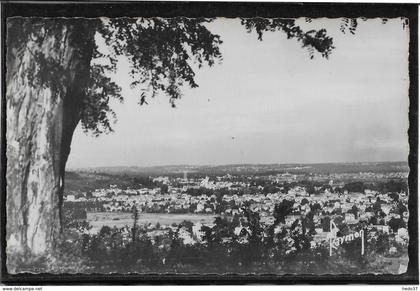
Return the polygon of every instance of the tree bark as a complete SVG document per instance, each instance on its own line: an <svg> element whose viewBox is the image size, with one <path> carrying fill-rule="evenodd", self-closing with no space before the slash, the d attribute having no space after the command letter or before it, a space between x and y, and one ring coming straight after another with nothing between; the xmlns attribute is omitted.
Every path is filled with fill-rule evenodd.
<svg viewBox="0 0 420 291"><path fill-rule="evenodd" d="M6 79L7 156L6 241L7 268L9 273L15 273L23 271L31 271L30 267L48 258L54 251L59 240L60 228L60 212L64 182L64 172L73 133L80 119L80 112L85 84L89 76L89 70L94 42L94 32L88 23L78 20L80 24L64 19L59 20L50 20L50 29L44 29L48 23L44 25L32 25L33 29L38 31L29 32L19 47L7 46L8 53ZM56 66L45 69L45 65L40 58L50 61ZM11 44L10 38L17 36L8 34L7 44ZM12 18L8 24L8 33L12 23ZM59 69L52 72L53 67ZM44 272L49 270L37 270Z"/></svg>

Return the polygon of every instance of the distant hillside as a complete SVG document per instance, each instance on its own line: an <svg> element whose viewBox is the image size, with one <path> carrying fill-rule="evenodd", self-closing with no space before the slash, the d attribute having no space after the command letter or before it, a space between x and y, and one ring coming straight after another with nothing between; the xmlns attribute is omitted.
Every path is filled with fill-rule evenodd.
<svg viewBox="0 0 420 291"><path fill-rule="evenodd" d="M147 187L154 187L156 186L151 179L145 176L129 175L122 173L114 172L116 173L109 173L86 171L67 171L65 177L65 187L66 191L84 191L82 192L91 191L101 188L107 188L111 185L117 185L119 189L124 189L128 187L134 187L138 188Z"/></svg>
<svg viewBox="0 0 420 291"><path fill-rule="evenodd" d="M212 175L237 174L272 174L289 172L290 173L312 173L316 174L329 173L347 173L370 172L408 172L409 168L407 162L381 162L379 163L331 163L309 164L243 164L221 165L214 166L204 165L194 166L196 165L173 165L165 166L143 167L132 166L128 167L123 166L117 167L102 167L83 169L83 172L96 173L137 175L144 176L150 176L174 174L182 174L183 172Z"/></svg>

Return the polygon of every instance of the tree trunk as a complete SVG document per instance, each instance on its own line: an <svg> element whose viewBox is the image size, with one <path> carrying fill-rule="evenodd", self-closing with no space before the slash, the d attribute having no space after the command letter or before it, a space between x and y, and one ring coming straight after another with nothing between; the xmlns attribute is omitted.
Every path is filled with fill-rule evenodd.
<svg viewBox="0 0 420 291"><path fill-rule="evenodd" d="M94 31L87 21L75 20L79 22L62 19L58 20L27 19L24 26L17 21L17 25L29 28L29 33L22 28L20 35L15 35L16 29L12 30L14 18L8 21L6 91L7 141L7 170L6 174L7 184L6 208L7 212L6 241L7 268L9 273L15 273L23 271L33 271L30 267L46 260L55 249L59 240L60 226L60 210L64 180L64 169L70 149L71 138L80 118L80 109L84 92L83 87L89 77L89 70L94 42ZM18 45L12 45L14 37L22 37ZM44 272L49 270L37 270Z"/></svg>

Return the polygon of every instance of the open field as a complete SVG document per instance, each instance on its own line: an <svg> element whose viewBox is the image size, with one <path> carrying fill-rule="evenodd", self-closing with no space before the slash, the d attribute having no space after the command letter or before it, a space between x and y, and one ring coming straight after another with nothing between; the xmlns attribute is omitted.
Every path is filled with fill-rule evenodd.
<svg viewBox="0 0 420 291"><path fill-rule="evenodd" d="M159 224L168 226L174 223L178 224L185 220L192 221L190 222L196 223L200 222L206 224L212 223L214 221L215 215L211 214L178 214L156 213L140 213L138 223L140 225L142 225L150 223L154 225L159 222ZM105 225L111 227L115 227L119 228L123 227L127 225L129 226L133 225L133 218L131 213L117 212L87 212L87 220L92 227L90 233L96 233Z"/></svg>

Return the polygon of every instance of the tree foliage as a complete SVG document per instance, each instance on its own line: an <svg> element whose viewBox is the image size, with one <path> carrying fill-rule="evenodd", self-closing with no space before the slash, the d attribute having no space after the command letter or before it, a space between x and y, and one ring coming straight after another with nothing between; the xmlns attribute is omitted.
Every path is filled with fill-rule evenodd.
<svg viewBox="0 0 420 291"><path fill-rule="evenodd" d="M213 20L202 18L180 18L128 18L108 19L103 21L104 24L99 31L104 38L106 43L112 50L111 59L115 65L116 56L126 56L130 63L130 75L133 80L131 84L132 88L139 88L139 104L141 105L147 102L147 97L155 97L158 92L162 92L167 95L172 106L175 106L175 100L181 97L181 89L185 84L192 88L198 87L195 78L194 65L200 68L204 65L212 66L216 61L221 60L221 53L219 47L222 42L219 36L210 32L204 25Z"/></svg>
<svg viewBox="0 0 420 291"><path fill-rule="evenodd" d="M328 58L334 48L332 37L328 36L326 29L304 31L301 27L297 25L294 19L274 18L273 19L267 18L245 18L240 21L244 25L248 32L255 31L258 35L258 40L262 40L263 33L269 31L273 32L277 31L285 33L288 39L295 39L301 43L303 48L308 49L311 59L313 59L315 50L323 56L323 57Z"/></svg>
<svg viewBox="0 0 420 291"><path fill-rule="evenodd" d="M122 102L121 88L111 80L110 73L115 73L118 58L123 56L128 59L130 66L131 87L138 90L138 105L148 104L148 99L162 93L168 96L170 104L175 108L175 101L180 98L184 87L198 88L195 78L196 70L206 65L211 66L222 61L220 47L222 41L220 36L210 31L207 25L215 18L188 18L184 17L168 18L111 18L91 19L69 18L17 18L8 19L8 62L31 42L40 46L47 36L54 36L56 40L53 45L59 48L65 35L65 31L71 29L76 32L72 37L71 43L80 58L91 58L91 66L82 89L83 95L78 114L83 130L97 136L103 133L112 132L112 125L116 120L116 116L110 105L110 100L115 99ZM308 49L312 59L315 51L327 58L334 48L332 38L328 36L325 29L304 31L293 19L242 18L241 23L248 32L256 31L261 41L263 33L279 31L286 34L288 39L295 39ZM33 79L33 86L49 86L57 95L64 90L66 85L63 81L66 70L60 60L60 56L53 56L47 51L34 51L34 67L25 73ZM94 42L100 35L109 49L105 54L95 43L91 48L87 48L86 43Z"/></svg>
<svg viewBox="0 0 420 291"><path fill-rule="evenodd" d="M277 223L282 222L280 223L285 223L285 219L287 215L291 214L293 211L294 201L283 199L282 202L279 203L275 205L274 211L273 215Z"/></svg>

